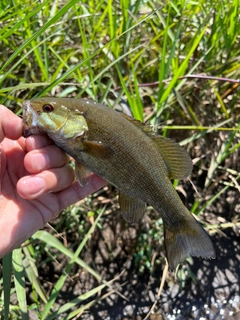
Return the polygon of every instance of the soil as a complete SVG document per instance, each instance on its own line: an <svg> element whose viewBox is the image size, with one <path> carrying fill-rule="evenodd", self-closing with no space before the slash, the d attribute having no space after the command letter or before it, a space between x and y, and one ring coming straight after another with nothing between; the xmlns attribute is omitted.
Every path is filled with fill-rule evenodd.
<svg viewBox="0 0 240 320"><path fill-rule="evenodd" d="M204 260L199 258L189 259L178 269L177 275L169 273L167 277L160 297L157 295L162 277L164 265L164 250L162 238L155 243L152 239L146 241L151 245L151 264L147 267L144 261L137 261L136 256L137 247L143 234L148 236L150 220L147 216L139 225L131 226L126 224L117 210L113 213L104 215L102 222L102 228L97 229L80 257L93 268L107 281L115 279L112 284L113 292L109 289L103 290L94 298L98 300L86 311L79 317L84 320L107 319L119 320L144 319L155 301L156 305L148 320L173 319L181 320L186 319L212 320L225 319L240 319L240 263L239 224L235 224L235 227L217 229L217 232L211 236L216 250L216 260ZM100 284L92 276L83 270L75 268L56 302L59 306L92 289ZM68 262L65 257L57 257L61 263L52 263L42 267L40 276L47 282L55 282L64 267ZM225 218L208 213L203 218L212 223L227 222ZM228 199L233 196L238 197L237 191L229 190L222 199ZM240 210L238 200L234 208L234 213ZM208 209L212 212L218 210L215 206ZM154 218L156 213L150 211L150 216ZM84 305L93 299L84 301Z"/></svg>

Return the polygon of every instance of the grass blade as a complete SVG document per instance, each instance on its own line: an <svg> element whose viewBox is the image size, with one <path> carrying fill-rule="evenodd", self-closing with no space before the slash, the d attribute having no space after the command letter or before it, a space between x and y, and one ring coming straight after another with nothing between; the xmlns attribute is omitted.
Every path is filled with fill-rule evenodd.
<svg viewBox="0 0 240 320"><path fill-rule="evenodd" d="M25 287L25 280L23 263L22 258L22 250L23 249L19 248L13 251L12 257L13 265L14 281L18 302L21 313L21 319L24 320L28 320L27 305L27 301Z"/></svg>
<svg viewBox="0 0 240 320"><path fill-rule="evenodd" d="M8 319L9 317L10 299L11 282L12 266L12 252L8 254L2 259L3 267L3 282L4 300L4 319Z"/></svg>
<svg viewBox="0 0 240 320"><path fill-rule="evenodd" d="M91 227L75 252L72 257L68 265L67 266L65 271L59 279L53 289L49 297L48 302L45 306L45 307L42 314L43 319L45 319L53 305L59 293L63 286L66 279L72 268L73 264L77 262L78 261L76 260L81 261L78 257L80 254L82 250L96 226L104 211L103 209L102 211L98 216L94 223ZM87 265L84 263L86 267L85 268L90 274L92 270L88 265ZM98 276L98 280L101 279L99 275ZM51 319L53 318L49 317L46 319Z"/></svg>
<svg viewBox="0 0 240 320"><path fill-rule="evenodd" d="M4 71L5 68L12 63L12 62L28 45L29 44L39 36L44 33L44 31L50 27L56 22L72 7L80 1L76 0L71 0L58 11L53 18L49 19L43 26L42 28L41 28L37 31L25 42L13 53L2 67L2 71Z"/></svg>
<svg viewBox="0 0 240 320"><path fill-rule="evenodd" d="M32 285L34 289L44 303L47 303L47 296L44 289L39 280L38 271L37 267L34 260L31 256L30 251L29 253L28 247L24 247L23 250L25 254L25 258L23 261L23 263L24 269L28 277L28 278Z"/></svg>
<svg viewBox="0 0 240 320"><path fill-rule="evenodd" d="M192 55L196 49L199 44L200 40L201 40L205 33L207 28L207 25L206 25L201 32L194 40L192 45L186 57L182 63L176 71L171 81L166 89L163 94L161 98L159 103L160 105L166 101L173 88L178 80L179 77L184 74L184 72L186 69L188 65L189 60Z"/></svg>

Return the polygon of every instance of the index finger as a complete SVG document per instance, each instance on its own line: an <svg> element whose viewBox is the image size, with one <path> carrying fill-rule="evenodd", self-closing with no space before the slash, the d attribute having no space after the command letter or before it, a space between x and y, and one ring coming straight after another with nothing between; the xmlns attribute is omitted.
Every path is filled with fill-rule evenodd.
<svg viewBox="0 0 240 320"><path fill-rule="evenodd" d="M105 180L93 173L89 182L85 187L80 186L79 182L78 181L74 181L69 187L56 193L55 193L58 198L58 202L60 207L60 210L64 210L64 209L80 200L81 200L93 193L107 184Z"/></svg>
<svg viewBox="0 0 240 320"><path fill-rule="evenodd" d="M22 120L11 111L7 108L2 105L0 105L0 143L5 137L14 140L16 140L21 137L23 125Z"/></svg>
<svg viewBox="0 0 240 320"><path fill-rule="evenodd" d="M45 134L39 134L37 135L33 135L26 138L25 143L25 147L28 152L36 149L40 149L53 144L55 143Z"/></svg>

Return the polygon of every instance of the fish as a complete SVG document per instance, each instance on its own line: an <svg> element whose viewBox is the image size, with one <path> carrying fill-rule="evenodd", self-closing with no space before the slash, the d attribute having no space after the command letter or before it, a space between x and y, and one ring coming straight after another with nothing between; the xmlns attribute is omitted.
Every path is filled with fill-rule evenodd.
<svg viewBox="0 0 240 320"><path fill-rule="evenodd" d="M86 186L91 176L89 173L93 172L103 178L109 183L116 187L119 193L119 204L123 218L129 223L137 223L145 213L147 204L152 206L162 218L164 229L164 241L169 270L174 271L180 263L190 256L195 256L205 258L215 258L215 253L212 241L207 233L182 202L172 183L171 179L182 179L190 175L192 170L192 162L188 153L184 148L174 141L160 136L153 132L150 126L106 106L90 100L71 98L44 97L23 102L23 110L24 136L27 137L34 134L45 133L59 147L75 159L75 170L76 176L81 186Z"/></svg>

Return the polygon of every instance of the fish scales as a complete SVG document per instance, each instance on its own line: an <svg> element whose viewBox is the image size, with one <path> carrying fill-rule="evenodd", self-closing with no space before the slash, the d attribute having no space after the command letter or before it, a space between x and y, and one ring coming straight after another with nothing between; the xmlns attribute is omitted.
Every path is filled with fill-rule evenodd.
<svg viewBox="0 0 240 320"><path fill-rule="evenodd" d="M137 222L144 213L146 204L150 204L162 217L164 225L165 243L166 251L170 269L175 269L177 265L189 256L201 256L205 258L213 258L215 254L211 240L206 233L183 204L172 184L170 178L182 178L191 172L191 160L184 149L170 140L154 135L149 128L129 117L121 114L107 107L88 100L64 98L42 98L25 102L23 118L26 135L35 134L39 132L44 132L61 148L76 160L76 174L79 178L80 183L84 184L84 176L87 170L94 172L116 187L120 191L119 200L123 216L128 222Z"/></svg>
<svg viewBox="0 0 240 320"><path fill-rule="evenodd" d="M97 163L95 157L90 154L82 152L77 152L77 154L73 154L71 144L65 146L66 152L73 156L78 161L82 163L91 170L104 178L120 190L124 189L128 191L128 195L134 197L144 197L143 201L150 201L148 188L155 192L162 181L161 174L167 174L167 169L164 161L158 151L154 142L141 129L137 129L117 113L110 109L106 109L111 112L114 119L114 123L109 114L104 114L104 110L108 107L96 105L94 112L89 113L87 108L82 104L81 109L88 120L89 133L88 140L93 141L101 141L103 145L110 145L112 152L107 159L98 158ZM109 137L110 128L114 125L119 130L112 130ZM119 135L120 130L127 132L127 136ZM138 163L138 171L136 168L135 163ZM136 191L136 184L139 190ZM126 139L127 137L128 143L126 144ZM143 158L143 151L145 155Z"/></svg>

